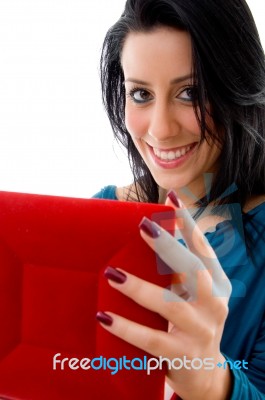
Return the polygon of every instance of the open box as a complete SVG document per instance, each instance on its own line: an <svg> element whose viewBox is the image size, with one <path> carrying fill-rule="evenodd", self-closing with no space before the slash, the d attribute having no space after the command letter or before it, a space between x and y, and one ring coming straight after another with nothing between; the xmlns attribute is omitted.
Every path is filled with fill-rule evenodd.
<svg viewBox="0 0 265 400"><path fill-rule="evenodd" d="M163 400L164 371L155 370L149 375L143 370L120 370L115 375L109 370L53 369L53 356L59 352L62 357L92 358L102 356L107 359L111 357L142 358L149 355L105 331L95 320L97 310L110 310L140 323L159 329L167 330L167 322L156 314L144 309L110 287L103 275L104 269L109 265L122 268L140 277L166 288L170 283L170 275L158 270L156 255L140 237L138 226L143 216L154 219L170 232L174 231L174 211L169 207L140 203L119 202L113 200L79 199L5 192L0 193L0 398L18 400L75 400L113 398L130 400L141 399Z"/></svg>

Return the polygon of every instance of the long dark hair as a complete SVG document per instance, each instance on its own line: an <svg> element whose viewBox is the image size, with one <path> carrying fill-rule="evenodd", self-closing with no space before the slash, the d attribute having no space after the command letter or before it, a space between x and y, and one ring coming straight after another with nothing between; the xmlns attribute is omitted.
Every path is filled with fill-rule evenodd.
<svg viewBox="0 0 265 400"><path fill-rule="evenodd" d="M124 42L129 32L149 32L161 26L166 26L187 31L191 36L193 55L193 70L198 91L198 95L193 104L196 115L201 127L201 141L206 140L209 136L221 143L222 147L219 169L214 176L209 195L200 200L203 206L210 202L221 203L239 202L243 208L250 195L265 194L265 69L264 54L253 17L245 1L240 0L127 0L124 11L120 18L108 31L103 44L100 66L103 101L115 136L126 148L134 178L138 201L158 202L158 186L136 148L125 125L125 100L124 77L120 59ZM222 135L212 132L206 124L207 102L211 104L211 114L218 132L222 131ZM234 185L238 188L235 192L228 188Z"/></svg>

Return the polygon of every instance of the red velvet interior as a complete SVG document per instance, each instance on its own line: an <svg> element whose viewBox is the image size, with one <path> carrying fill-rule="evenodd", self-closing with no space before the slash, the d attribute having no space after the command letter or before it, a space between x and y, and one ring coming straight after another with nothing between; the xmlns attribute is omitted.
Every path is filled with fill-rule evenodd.
<svg viewBox="0 0 265 400"><path fill-rule="evenodd" d="M140 237L138 225L143 216L154 218L173 231L174 218L172 209L164 206L91 199L87 200L47 196L0 192L0 316L1 320L0 339L0 397L19 400L52 400L117 399L136 400L144 399L163 400L164 372L156 370L147 377L146 371L123 370L112 376L109 370L53 370L52 365L53 356L58 352L63 357L91 358L101 356L118 358L126 355L128 359L143 358L145 353L108 333L95 320L96 310L110 310L133 320L158 329L167 329L167 323L156 314L145 310L111 288L102 274L107 265L125 269L143 278L165 287L170 284L170 276L157 271L156 256Z"/></svg>

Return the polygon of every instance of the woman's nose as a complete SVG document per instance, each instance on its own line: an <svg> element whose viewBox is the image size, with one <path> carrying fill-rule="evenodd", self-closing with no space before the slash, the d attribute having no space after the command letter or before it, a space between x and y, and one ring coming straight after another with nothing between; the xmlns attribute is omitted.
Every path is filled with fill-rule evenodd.
<svg viewBox="0 0 265 400"><path fill-rule="evenodd" d="M171 105L166 103L162 104L158 102L153 108L150 117L148 133L154 140L163 142L169 139L174 136L176 136L180 128L175 116L174 107Z"/></svg>

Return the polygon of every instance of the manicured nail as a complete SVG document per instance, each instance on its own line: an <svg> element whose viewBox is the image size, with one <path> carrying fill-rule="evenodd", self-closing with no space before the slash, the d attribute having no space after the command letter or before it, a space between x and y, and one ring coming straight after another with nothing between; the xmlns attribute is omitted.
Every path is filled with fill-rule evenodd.
<svg viewBox="0 0 265 400"><path fill-rule="evenodd" d="M176 207L181 208L181 203L176 194L174 190L170 190L167 194L167 196Z"/></svg>
<svg viewBox="0 0 265 400"><path fill-rule="evenodd" d="M127 276L123 273L112 267L107 267L104 272L104 276L108 279L109 279L117 283L119 283L121 284L125 282L127 278Z"/></svg>
<svg viewBox="0 0 265 400"><path fill-rule="evenodd" d="M155 239L159 237L161 233L160 229L151 221L148 218L144 217L139 225L140 229L144 232L150 237Z"/></svg>
<svg viewBox="0 0 265 400"><path fill-rule="evenodd" d="M96 318L97 320L105 325L110 326L112 325L113 321L112 317L101 311L99 311L98 313L97 311Z"/></svg>

